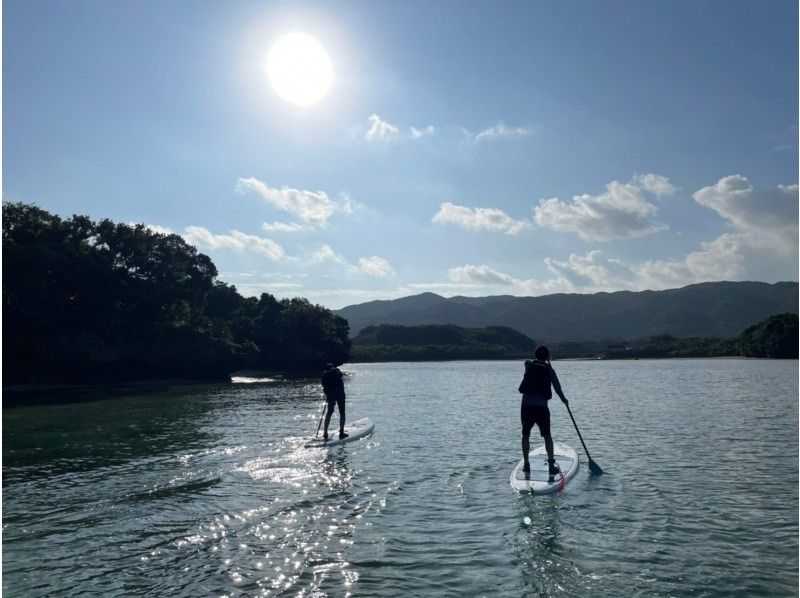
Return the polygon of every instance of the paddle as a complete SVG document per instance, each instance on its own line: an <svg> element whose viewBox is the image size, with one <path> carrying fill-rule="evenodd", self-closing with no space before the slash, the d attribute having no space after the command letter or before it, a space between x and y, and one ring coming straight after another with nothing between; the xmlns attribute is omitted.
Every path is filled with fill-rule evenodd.
<svg viewBox="0 0 800 598"><path fill-rule="evenodd" d="M594 475L600 475L604 473L602 469L591 457L584 441L579 430L568 404L565 404L566 407L574 425L577 433L585 451L588 459L589 468L590 472Z"/></svg>
<svg viewBox="0 0 800 598"><path fill-rule="evenodd" d="M317 438L324 418L327 408L327 402L326 402L323 408L322 414L319 423L318 428L315 435L315 438Z"/></svg>

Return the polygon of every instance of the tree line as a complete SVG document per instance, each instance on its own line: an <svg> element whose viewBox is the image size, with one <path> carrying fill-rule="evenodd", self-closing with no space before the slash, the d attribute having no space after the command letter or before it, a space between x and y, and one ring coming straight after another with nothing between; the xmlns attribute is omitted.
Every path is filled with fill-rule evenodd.
<svg viewBox="0 0 800 598"><path fill-rule="evenodd" d="M366 362L403 361L425 361L471 359L505 359L531 356L536 342L521 332L505 327L467 328L454 325L426 325L410 326L382 324L365 327L353 340L352 360ZM553 343L549 347L554 358L606 358L610 359L733 356L771 358L798 358L798 314L786 313L772 316L746 329L739 335L728 339L710 338L678 338L667 335L654 336L634 341L615 340Z"/></svg>
<svg viewBox="0 0 800 598"><path fill-rule="evenodd" d="M178 235L157 233L140 224L131 225L77 215L63 219L36 206L23 203L4 203L2 232L3 260L3 383L103 382L160 378L221 379L240 368L317 372L327 360L339 364L349 360L350 346L348 321L303 298L279 300L267 292L258 297L243 297L233 286L217 280L218 271L211 260Z"/></svg>
<svg viewBox="0 0 800 598"><path fill-rule="evenodd" d="M361 330L353 340L352 360L366 362L458 360L471 359L497 359L528 356L532 354L535 346L535 341L522 333L507 327L493 326L482 328L467 328L454 325L430 325L408 326L384 324L369 326Z"/></svg>
<svg viewBox="0 0 800 598"><path fill-rule="evenodd" d="M610 358L629 357L692 357L733 356L767 358L798 358L798 314L794 313L775 314L745 330L739 335L728 339L705 338L676 338L666 335L652 337L627 344L623 342L609 347L606 356Z"/></svg>

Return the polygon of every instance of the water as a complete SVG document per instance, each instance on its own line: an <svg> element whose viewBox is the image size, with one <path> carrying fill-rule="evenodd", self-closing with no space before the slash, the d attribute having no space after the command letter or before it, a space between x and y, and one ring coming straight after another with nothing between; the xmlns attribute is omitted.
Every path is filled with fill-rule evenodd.
<svg viewBox="0 0 800 598"><path fill-rule="evenodd" d="M87 595L454 596L633 596L798 595L798 361L687 360L554 363L593 457L607 473L599 478L589 478L586 463L562 495L535 497L512 493L507 479L519 456L519 362L460 362L413 364L366 364L347 366L348 416L372 418L378 426L372 438L328 451L302 449L303 436L314 432L320 412L319 387L314 383L259 383L176 388L168 392L85 403L4 409L3 419L3 589L6 596ZM578 448L580 444L562 405L552 404L554 438Z"/></svg>

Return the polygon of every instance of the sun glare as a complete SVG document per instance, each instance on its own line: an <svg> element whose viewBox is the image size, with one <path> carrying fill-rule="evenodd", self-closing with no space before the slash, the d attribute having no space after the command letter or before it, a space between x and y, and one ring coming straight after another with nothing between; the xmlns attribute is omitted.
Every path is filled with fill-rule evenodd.
<svg viewBox="0 0 800 598"><path fill-rule="evenodd" d="M279 38L270 50L267 59L267 72L270 84L278 95L289 102L302 106L313 104L323 98L331 86L333 79L333 71L329 56L320 43L310 36L300 33L290 33Z"/></svg>

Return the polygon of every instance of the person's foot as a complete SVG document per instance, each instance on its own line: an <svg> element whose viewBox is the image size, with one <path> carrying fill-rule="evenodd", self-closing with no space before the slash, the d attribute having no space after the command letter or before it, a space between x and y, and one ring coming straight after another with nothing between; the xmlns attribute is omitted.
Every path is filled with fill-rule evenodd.
<svg viewBox="0 0 800 598"><path fill-rule="evenodd" d="M326 432L324 432L323 437L323 441L326 442L328 441L328 433Z"/></svg>
<svg viewBox="0 0 800 598"><path fill-rule="evenodd" d="M555 461L550 461L549 463L549 467L548 471L550 476L561 473L560 467L557 465Z"/></svg>
<svg viewBox="0 0 800 598"><path fill-rule="evenodd" d="M343 439L348 437L350 435L344 432L345 431L340 431L339 435L339 439Z"/></svg>
<svg viewBox="0 0 800 598"><path fill-rule="evenodd" d="M525 461L522 469L523 473L528 474L530 473L530 463L527 461Z"/></svg>

